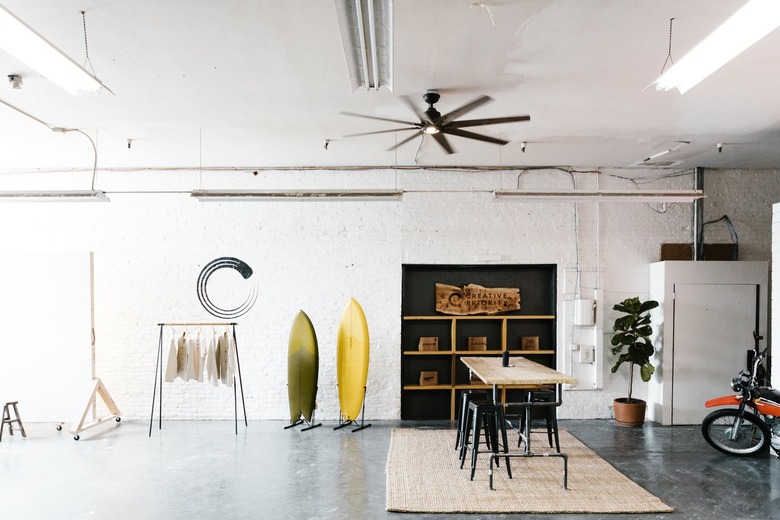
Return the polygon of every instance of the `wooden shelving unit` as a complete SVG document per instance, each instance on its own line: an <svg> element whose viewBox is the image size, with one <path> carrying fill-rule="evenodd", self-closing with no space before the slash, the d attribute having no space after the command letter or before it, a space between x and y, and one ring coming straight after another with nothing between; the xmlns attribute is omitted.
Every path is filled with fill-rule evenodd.
<svg viewBox="0 0 780 520"><path fill-rule="evenodd" d="M552 265L473 266L427 265L404 265L404 274L401 361L402 419L454 419L461 391L468 389L491 389L488 385L469 383L468 370L459 360L462 356L500 356L507 349L512 356L521 355L555 368L556 336L555 296L556 267ZM457 285L475 283L489 287L519 287L521 291L521 310L506 314L458 316L429 313L435 309L435 282ZM438 351L418 351L418 342L421 337L438 337ZM419 385L420 371L437 371L438 385ZM487 337L487 350L468 350L469 336ZM519 347L523 336L535 336L539 338L539 350L524 350ZM504 396L513 388L503 389Z"/></svg>

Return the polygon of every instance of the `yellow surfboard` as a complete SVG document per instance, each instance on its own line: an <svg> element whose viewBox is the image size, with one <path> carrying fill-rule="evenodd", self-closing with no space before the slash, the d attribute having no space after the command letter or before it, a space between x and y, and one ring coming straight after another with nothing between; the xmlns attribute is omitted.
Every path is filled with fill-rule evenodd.
<svg viewBox="0 0 780 520"><path fill-rule="evenodd" d="M368 372L369 360L369 334L366 320L362 307L353 297L343 311L338 331L336 360L339 401L342 418L347 421L355 421L360 413L363 403Z"/></svg>
<svg viewBox="0 0 780 520"><path fill-rule="evenodd" d="M288 392L291 423L295 423L302 418L308 423L312 423L312 417L316 404L319 360L318 353L318 345L315 330L308 316L301 310L296 316L290 331L288 353Z"/></svg>

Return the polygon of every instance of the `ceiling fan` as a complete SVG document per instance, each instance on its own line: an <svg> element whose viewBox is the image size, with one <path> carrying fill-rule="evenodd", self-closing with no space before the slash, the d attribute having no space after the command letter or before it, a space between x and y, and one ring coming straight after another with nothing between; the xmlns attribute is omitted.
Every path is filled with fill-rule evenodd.
<svg viewBox="0 0 780 520"><path fill-rule="evenodd" d="M348 112L342 112L342 114L376 120L392 122L408 125L407 127L346 135L345 137L352 137L409 130L416 130L414 134L401 141L388 150L393 150L422 134L430 134L449 155L455 152L444 135L446 134L502 145L509 143L508 141L464 130L461 128L513 122L530 121L529 115L463 120L457 120L460 117L493 99L488 96L484 95L442 116L434 106L440 99L439 93L435 90L428 90L423 96L423 100L428 104L428 108L421 113L407 96L400 96L418 117L420 122L406 121Z"/></svg>

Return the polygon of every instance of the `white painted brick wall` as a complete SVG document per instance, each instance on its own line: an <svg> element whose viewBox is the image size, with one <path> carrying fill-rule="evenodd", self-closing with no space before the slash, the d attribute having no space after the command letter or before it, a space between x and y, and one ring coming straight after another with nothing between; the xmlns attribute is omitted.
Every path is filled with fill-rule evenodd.
<svg viewBox="0 0 780 520"><path fill-rule="evenodd" d="M704 221L708 222L728 215L739 237L739 259L749 261L770 260L772 242L767 239L771 234L772 204L778 201L777 192L778 181L776 171L759 170L720 170L704 169L704 187L707 197L704 207ZM729 229L724 221L705 226L704 235L705 243L733 243ZM736 207L732 202L736 200L741 202Z"/></svg>
<svg viewBox="0 0 780 520"><path fill-rule="evenodd" d="M581 203L576 211L573 203L496 202L488 191L499 188L572 188L572 176L563 171L448 172L416 170L327 171L181 172L99 173L99 187L108 190L189 190L197 188L402 188L409 191L402 202L271 202L199 203L185 194L169 195L112 194L110 204L0 204L4 251L90 250L95 252L96 370L128 419L149 419L160 321L213 321L196 299L195 282L204 264L220 256L236 256L253 267L260 292L256 307L236 321L247 409L250 419L282 419L288 416L286 390L286 343L292 319L300 308L307 312L315 325L320 344L319 419L333 420L338 416L335 368L335 333L342 309L352 295L362 304L368 319L372 341L366 412L370 419L391 419L400 417L400 293L401 263L477 263L480 255L498 255L501 263L557 263L560 310L564 295L563 271L575 268L600 272L604 330L608 332L614 303L630 296L646 297L649 291L649 263L659 260L661 243L691 241L691 205ZM748 172L750 183L736 172L707 172L705 215L729 214L740 232L741 251L751 260L770 259L770 205L780 198L777 172ZM232 390L202 384L177 382L164 384L164 417L170 419L232 419ZM611 358L604 354L604 390L568 392L561 417L610 417L612 399L625 393L625 374L608 374ZM691 175L647 182L657 171L604 170L574 175L578 189L633 189L637 183L651 189L692 188ZM83 180L82 173L27 175L0 174L0 189L22 189ZM641 397L646 391L640 383L634 393ZM747 189L753 179L761 188Z"/></svg>

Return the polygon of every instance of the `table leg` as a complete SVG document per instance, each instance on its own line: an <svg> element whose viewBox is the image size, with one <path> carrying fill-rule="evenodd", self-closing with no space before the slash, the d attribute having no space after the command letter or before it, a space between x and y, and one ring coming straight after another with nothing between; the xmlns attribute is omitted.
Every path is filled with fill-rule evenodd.
<svg viewBox="0 0 780 520"><path fill-rule="evenodd" d="M493 491L493 458L491 455L489 465L489 489Z"/></svg>
<svg viewBox="0 0 780 520"><path fill-rule="evenodd" d="M524 419L525 419L524 429L525 431L525 442L524 453L527 454L531 453L531 419L533 408L531 404L532 396L530 391L526 393L526 401L528 404L525 409Z"/></svg>

